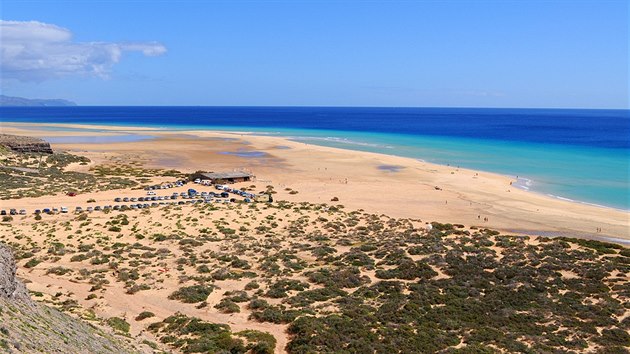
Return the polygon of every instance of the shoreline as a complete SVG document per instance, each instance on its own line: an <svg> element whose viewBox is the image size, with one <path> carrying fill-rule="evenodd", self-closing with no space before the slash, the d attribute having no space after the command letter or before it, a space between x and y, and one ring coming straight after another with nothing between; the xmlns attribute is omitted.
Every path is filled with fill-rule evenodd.
<svg viewBox="0 0 630 354"><path fill-rule="evenodd" d="M32 126L41 129L41 125L54 127L76 129L71 131L57 130L50 130L50 132L63 132L65 136L77 136L81 133L93 133L92 136L102 134L112 138L117 135L139 135L137 140L106 141L90 142L83 141L71 142L51 142L51 144L103 144L125 142L141 142L142 140L159 138L159 135L148 136L137 134L142 132L153 133L188 133L192 135L199 133L243 135L257 137L275 137L298 143L311 144L322 147L365 153L371 153L417 160L423 163L445 167L454 167L449 164L430 162L420 158L397 155L393 153L368 151L314 143L310 140L326 140L328 138L308 137L301 137L278 135L272 132L237 130L206 129L202 127L196 128L185 126L172 127L145 125L113 125L83 123L79 124L73 123L35 123L13 122L4 122L16 126ZM622 212L630 212L630 208L627 209L585 201L536 190L529 187L527 183L536 183L533 179L479 169L465 167L461 169L495 175L515 180L511 186L527 192L567 202ZM357 145L367 145L371 146L374 144L356 142ZM300 141L300 138L309 140L308 142ZM100 132L92 129L100 129Z"/></svg>
<svg viewBox="0 0 630 354"><path fill-rule="evenodd" d="M630 212L610 207L590 205L576 201L566 201L533 191L523 190L509 184L514 178L494 173L434 164L407 157L311 144L277 136L258 135L254 132L149 129L156 138L137 142L81 144L52 144L65 150L88 151L95 154L123 152L147 155L145 149L166 147L170 164L188 171L194 170L198 162L213 163L219 161L218 166L245 167L255 171L261 181L272 181L283 187L290 186L301 192L296 196L286 196L290 201L306 200L313 202L328 202L331 197L339 195L342 204L357 209L364 209L397 217L419 217L423 220L455 223L506 230L522 230L528 233L555 233L565 236L573 234L577 237L588 238L630 239L628 232ZM52 123L61 128L101 128L103 133L55 130L55 135L72 136L110 134L114 131L131 134L147 131L147 127L133 127ZM209 149L215 142L206 139L239 139L241 148L265 152L264 157L246 157L220 153L215 149L205 154L194 149ZM41 137L52 132L38 129L37 124L11 123L11 129L38 133ZM384 199L370 194L375 190L389 197ZM380 165L397 166L395 170L379 169ZM484 224L479 217L488 214L490 221ZM340 182L344 177L352 182L346 186ZM151 161L152 166L159 166L161 161ZM191 145L193 149L187 149L176 145ZM602 228L603 233L595 233L595 228ZM439 184L445 191L434 190ZM348 171L348 165L357 167ZM401 210L400 205L408 206Z"/></svg>

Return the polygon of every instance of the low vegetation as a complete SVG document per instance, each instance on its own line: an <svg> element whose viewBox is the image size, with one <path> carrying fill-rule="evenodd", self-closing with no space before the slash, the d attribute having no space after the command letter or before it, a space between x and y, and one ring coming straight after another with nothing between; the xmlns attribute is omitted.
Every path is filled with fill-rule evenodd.
<svg viewBox="0 0 630 354"><path fill-rule="evenodd" d="M181 314L174 314L163 321L151 324L148 329L157 335L160 341L180 350L184 353L245 353L270 354L274 353L276 342L275 338L267 333L250 330L236 333L232 333L229 326L224 324L215 324Z"/></svg>
<svg viewBox="0 0 630 354"><path fill-rule="evenodd" d="M158 340L151 346L188 353L197 352L272 353L281 337L290 353L335 352L429 352L464 353L517 352L581 352L624 353L630 345L630 251L616 244L575 239L503 235L488 229L467 229L462 225L433 223L433 229L427 233L424 220L400 219L358 211L346 211L343 205L295 203L280 200L270 204L205 204L163 207L144 211L114 211L64 219L18 220L22 227L4 224L0 238L14 246L20 267L53 279L62 279L78 284L76 293L51 288L42 298L58 308L84 316L114 296L128 297L130 303L149 290L154 301L125 309L124 314L105 321L119 333L128 333L131 328L150 331ZM247 317L247 331L233 333L228 325L206 321L210 316L238 321ZM169 301L181 311L165 317L158 315Z"/></svg>
<svg viewBox="0 0 630 354"><path fill-rule="evenodd" d="M77 172L73 170L66 170L69 165L89 165L91 162L89 158L66 152L57 152L53 154L16 153L3 149L0 153L0 183L3 187L0 191L0 199L15 199L72 192L77 193L84 193L116 189L137 188L150 177L181 177L183 173L173 170L151 169L140 168L126 163L103 164L84 168L85 172ZM43 184L47 188L42 188Z"/></svg>

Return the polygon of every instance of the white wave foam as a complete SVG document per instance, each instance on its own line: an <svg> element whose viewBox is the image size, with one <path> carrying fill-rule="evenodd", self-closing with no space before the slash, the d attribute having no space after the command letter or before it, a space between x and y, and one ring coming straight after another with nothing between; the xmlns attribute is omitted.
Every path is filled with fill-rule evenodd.
<svg viewBox="0 0 630 354"><path fill-rule="evenodd" d="M547 194L547 195L557 199L571 202L576 202L578 201L568 198L559 196L551 194Z"/></svg>
<svg viewBox="0 0 630 354"><path fill-rule="evenodd" d="M528 191L529 191L532 185L534 184L532 180L527 178L521 177L520 177L511 185L514 186L516 188L522 189Z"/></svg>
<svg viewBox="0 0 630 354"><path fill-rule="evenodd" d="M346 138L334 137L322 137L300 136L288 136L287 138L294 141L318 141L331 142L343 144L371 147L380 148L393 149L393 146L373 143L364 142L360 141L352 140Z"/></svg>
<svg viewBox="0 0 630 354"><path fill-rule="evenodd" d="M574 203L577 203L585 205L593 206L606 209L612 209L627 212L628 210L603 205L599 204L576 200L560 196L552 194L545 194L548 196L552 197L556 199L562 200Z"/></svg>

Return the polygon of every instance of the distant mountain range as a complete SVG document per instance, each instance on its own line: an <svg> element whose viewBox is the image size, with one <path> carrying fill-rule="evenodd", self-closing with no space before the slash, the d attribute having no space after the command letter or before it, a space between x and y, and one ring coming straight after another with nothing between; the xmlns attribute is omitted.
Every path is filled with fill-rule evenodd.
<svg viewBox="0 0 630 354"><path fill-rule="evenodd" d="M40 107L55 106L76 106L77 104L71 101L60 99L30 99L19 97L13 97L2 95L0 95L0 106L36 106Z"/></svg>

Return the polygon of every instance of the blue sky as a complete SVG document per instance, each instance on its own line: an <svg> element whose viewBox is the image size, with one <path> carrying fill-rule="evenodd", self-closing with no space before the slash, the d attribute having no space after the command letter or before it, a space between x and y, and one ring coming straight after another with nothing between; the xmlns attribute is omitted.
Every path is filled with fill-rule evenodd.
<svg viewBox="0 0 630 354"><path fill-rule="evenodd" d="M1 89L5 95L39 98L66 98L83 105L281 105L481 107L628 108L628 74L629 10L627 1L255 1L67 1L2 0L0 13L3 24Z"/></svg>

